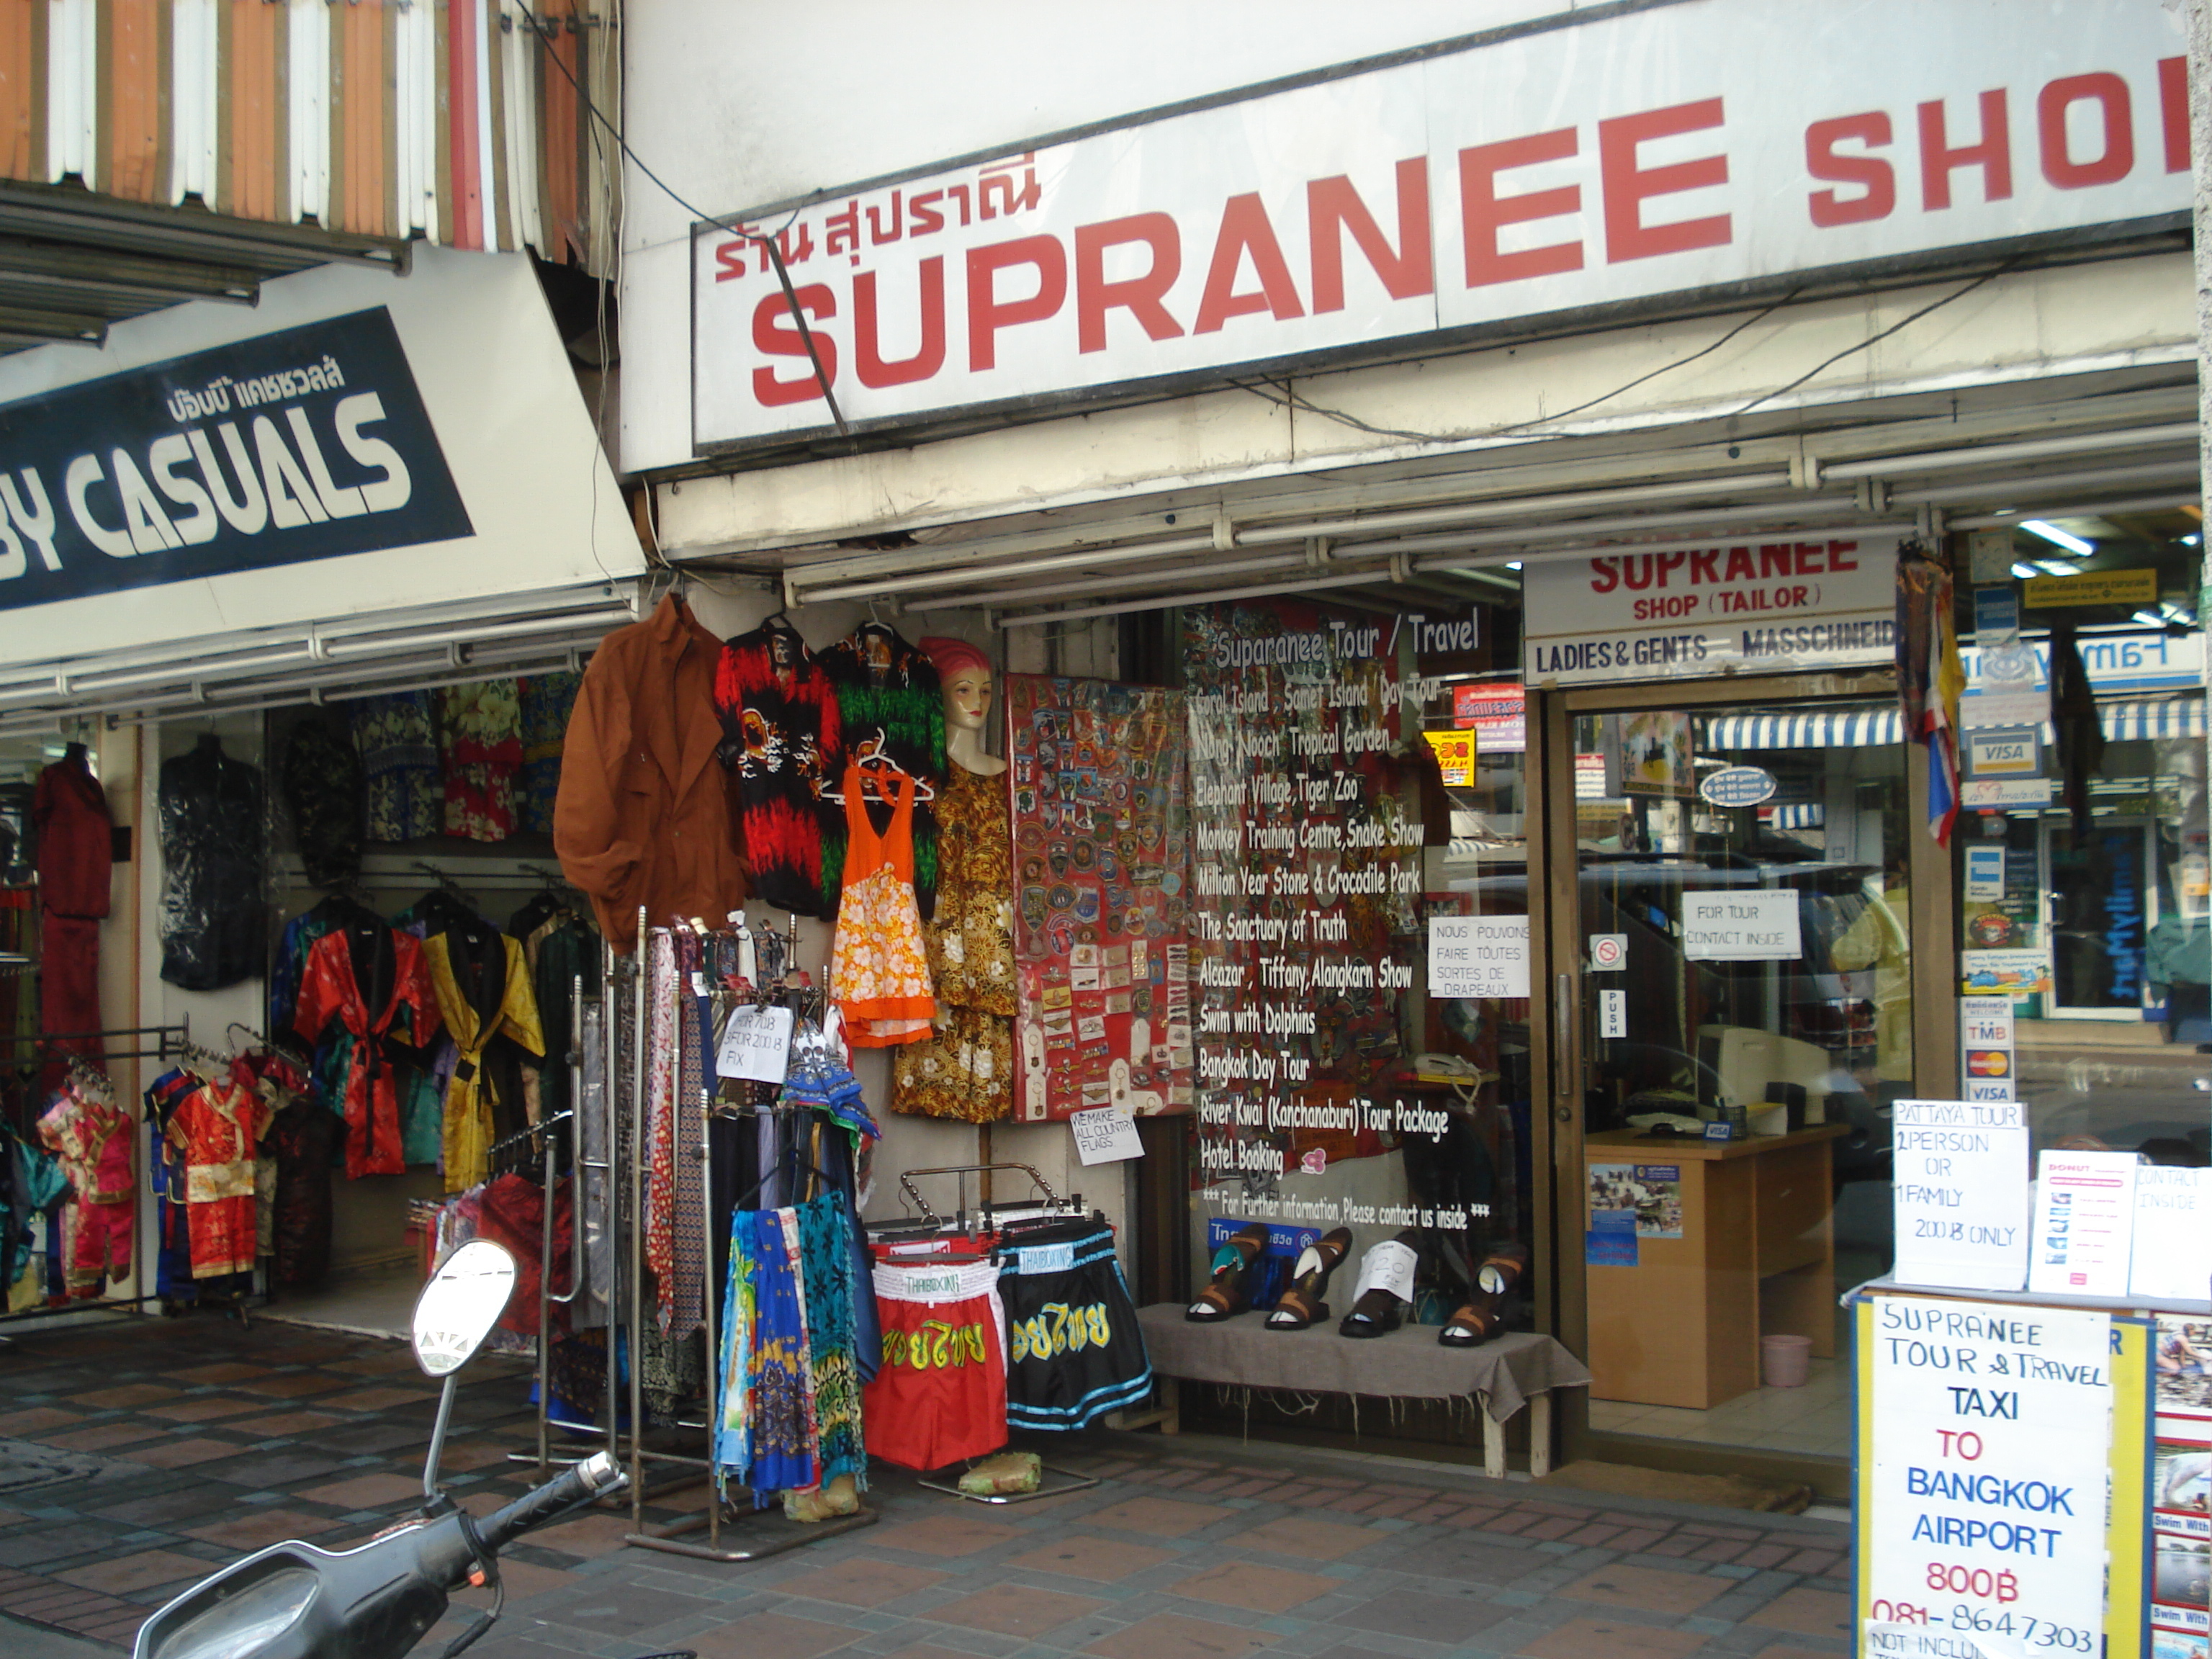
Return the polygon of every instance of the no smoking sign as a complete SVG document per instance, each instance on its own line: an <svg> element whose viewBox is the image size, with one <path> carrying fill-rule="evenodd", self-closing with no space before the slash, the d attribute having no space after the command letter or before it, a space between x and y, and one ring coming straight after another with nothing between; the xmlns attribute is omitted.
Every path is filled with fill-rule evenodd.
<svg viewBox="0 0 2212 1659"><path fill-rule="evenodd" d="M1590 969L1599 971L1618 971L1625 967L1627 938L1625 933L1589 935L1589 957Z"/></svg>

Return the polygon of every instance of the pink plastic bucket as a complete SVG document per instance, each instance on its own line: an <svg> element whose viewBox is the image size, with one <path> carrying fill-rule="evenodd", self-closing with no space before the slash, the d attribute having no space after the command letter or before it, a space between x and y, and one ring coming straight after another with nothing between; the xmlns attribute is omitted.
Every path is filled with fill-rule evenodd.
<svg viewBox="0 0 2212 1659"><path fill-rule="evenodd" d="M1765 1386L1771 1388L1795 1388L1805 1385L1808 1376L1812 1339L1800 1335L1776 1334L1761 1338L1762 1376Z"/></svg>

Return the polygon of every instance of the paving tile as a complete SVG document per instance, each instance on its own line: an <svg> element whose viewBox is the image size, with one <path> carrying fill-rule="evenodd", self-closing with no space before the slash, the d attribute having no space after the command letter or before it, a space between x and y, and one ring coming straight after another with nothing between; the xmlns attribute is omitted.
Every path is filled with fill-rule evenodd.
<svg viewBox="0 0 2212 1659"><path fill-rule="evenodd" d="M1373 1565L1433 1578L1495 1585L1510 1584L1527 1577L1540 1559L1524 1547L1486 1542L1480 1533L1452 1533L1416 1541L1373 1559Z"/></svg>
<svg viewBox="0 0 2212 1659"><path fill-rule="evenodd" d="M84 1413L49 1407L39 1407L11 1411L7 1414L6 1427L9 1436L20 1437L39 1437L47 1431L66 1428L84 1421Z"/></svg>
<svg viewBox="0 0 2212 1659"><path fill-rule="evenodd" d="M251 1422L234 1425L240 1430L249 1430L264 1439L313 1435L319 1445L326 1438L319 1432L345 1420L320 1411L292 1411L257 1418Z"/></svg>
<svg viewBox="0 0 2212 1659"><path fill-rule="evenodd" d="M572 1587L582 1582L578 1573L515 1559L503 1553L499 1564L509 1607L554 1591Z"/></svg>
<svg viewBox="0 0 2212 1659"><path fill-rule="evenodd" d="M1796 1635L1826 1637L1850 1636L1851 1630L1850 1599L1842 1593L1800 1586L1789 1590L1745 1618L1744 1623L1784 1631Z"/></svg>
<svg viewBox="0 0 2212 1659"><path fill-rule="evenodd" d="M886 1526L879 1524L867 1532L867 1543L871 1547L885 1547L946 1558L970 1555L1024 1537L1019 1530L983 1521L957 1511Z"/></svg>
<svg viewBox="0 0 2212 1659"><path fill-rule="evenodd" d="M201 1559L164 1549L152 1549L132 1554L118 1556L55 1572L56 1579L78 1587L118 1595L185 1580L197 1580L210 1571L210 1564Z"/></svg>
<svg viewBox="0 0 2212 1659"><path fill-rule="evenodd" d="M1155 1613L1091 1641L1082 1651L1110 1659L1237 1659L1275 1640L1272 1633L1177 1614Z"/></svg>
<svg viewBox="0 0 2212 1659"><path fill-rule="evenodd" d="M1096 1598L1045 1589L1015 1583L1003 1583L918 1615L927 1620L1007 1635L1035 1638L1099 1610L1107 1604Z"/></svg>
<svg viewBox="0 0 2212 1659"><path fill-rule="evenodd" d="M1166 1587L1168 1593L1188 1599L1213 1602L1261 1613L1282 1613L1339 1589L1338 1580L1233 1559L1218 1563Z"/></svg>
<svg viewBox="0 0 2212 1659"><path fill-rule="evenodd" d="M1730 1580L1709 1575L1674 1571L1614 1562L1562 1587L1555 1593L1562 1596L1613 1607L1635 1608L1678 1618L1694 1613L1732 1588Z"/></svg>
<svg viewBox="0 0 2212 1659"><path fill-rule="evenodd" d="M164 1439L128 1448L118 1454L132 1461L157 1468L173 1468L192 1466L221 1457L240 1457L243 1449L237 1443L200 1437Z"/></svg>
<svg viewBox="0 0 2212 1659"><path fill-rule="evenodd" d="M1521 1644L1516 1652L1540 1659L1683 1659L1703 1645L1705 1638L1698 1632L1586 1618L1572 1620Z"/></svg>
<svg viewBox="0 0 2212 1659"><path fill-rule="evenodd" d="M1085 1516L1088 1524L1107 1526L1152 1536L1180 1537L1238 1513L1232 1509L1175 1499L1134 1498Z"/></svg>
<svg viewBox="0 0 2212 1659"><path fill-rule="evenodd" d="M1332 1622L1340 1626L1450 1645L1462 1645L1475 1633L1509 1616L1513 1609L1471 1595L1435 1594L1425 1591L1395 1590L1337 1615Z"/></svg>
<svg viewBox="0 0 2212 1659"><path fill-rule="evenodd" d="M617 1636L641 1645L645 1642L642 1632L689 1617L720 1615L723 1606L702 1595L683 1595L661 1586L636 1584L610 1575L597 1577L580 1577L574 1589L533 1609L533 1617L557 1626L574 1626L599 1635ZM847 1640L857 1637L858 1632L842 1632Z"/></svg>
<svg viewBox="0 0 2212 1659"><path fill-rule="evenodd" d="M743 1619L684 1638L684 1646L696 1649L700 1659L763 1659L763 1655L776 1655L776 1659L814 1659L814 1655L848 1647L868 1633L841 1624L824 1624L819 1620L796 1620L786 1613L748 1613ZM941 1648L906 1648L913 1655L938 1655ZM971 1659L971 1655L945 1654L945 1659Z"/></svg>
<svg viewBox="0 0 2212 1659"><path fill-rule="evenodd" d="M144 1486L144 1481L124 1482L106 1494L118 1500L87 1512L91 1516L135 1528L162 1528L180 1521L206 1523L229 1508L237 1497L226 1487L218 1487L212 1495L204 1483L196 1481L173 1491L143 1496L122 1496Z"/></svg>
<svg viewBox="0 0 2212 1659"><path fill-rule="evenodd" d="M222 1471L226 1478L264 1490L296 1485L335 1475L345 1468L344 1459L305 1449L268 1451L230 1446L225 1448L240 1461Z"/></svg>
<svg viewBox="0 0 2212 1659"><path fill-rule="evenodd" d="M850 1606L873 1608L944 1582L950 1575L864 1556L859 1556L777 1582L773 1587L775 1593L831 1601Z"/></svg>
<svg viewBox="0 0 2212 1659"><path fill-rule="evenodd" d="M102 1410L138 1408L177 1397L182 1391L173 1387L152 1383L131 1383L75 1395L75 1403Z"/></svg>
<svg viewBox="0 0 2212 1659"><path fill-rule="evenodd" d="M1174 1558L1172 1552L1084 1534L1069 1534L1009 1559L1007 1566L1056 1574L1109 1583Z"/></svg>
<svg viewBox="0 0 2212 1659"><path fill-rule="evenodd" d="M171 1373L173 1381L199 1384L225 1385L264 1376L269 1374L270 1367L237 1362L220 1362Z"/></svg>
<svg viewBox="0 0 2212 1659"><path fill-rule="evenodd" d="M219 1395L187 1396L147 1408L146 1415L177 1422L192 1423L237 1417L247 1413L267 1410L267 1402Z"/></svg>
<svg viewBox="0 0 2212 1659"><path fill-rule="evenodd" d="M352 1510L383 1509L398 1504L410 1498L420 1498L422 1489L420 1482L391 1473L374 1472L298 1492L300 1498Z"/></svg>
<svg viewBox="0 0 2212 1659"><path fill-rule="evenodd" d="M101 1451L154 1438L166 1432L161 1425L126 1420L45 1434L40 1437L44 1444L61 1449L89 1451Z"/></svg>
<svg viewBox="0 0 2212 1659"><path fill-rule="evenodd" d="M1647 1550L1664 1535L1660 1530L1646 1527L1624 1530L1611 1541L1609 1547L1626 1554L1638 1553Z"/></svg>
<svg viewBox="0 0 2212 1659"><path fill-rule="evenodd" d="M434 1402L436 1391L386 1385L325 1395L316 1400L319 1407L362 1412L382 1412L396 1407Z"/></svg>
<svg viewBox="0 0 2212 1659"><path fill-rule="evenodd" d="M241 1381L239 1386L245 1391L287 1399L307 1398L342 1389L349 1386L347 1380L315 1371L271 1374Z"/></svg>
<svg viewBox="0 0 2212 1659"><path fill-rule="evenodd" d="M625 1537L631 1527L630 1516L626 1513L592 1512L529 1534L531 1545L585 1559L595 1558L623 1547ZM534 1471L530 1478L535 1485Z"/></svg>
<svg viewBox="0 0 2212 1659"><path fill-rule="evenodd" d="M1826 1572L1834 1567L1844 1559L1840 1553L1817 1549L1807 1549L1800 1551L1781 1565L1780 1571L1815 1575Z"/></svg>
<svg viewBox="0 0 2212 1659"><path fill-rule="evenodd" d="M1389 1535L1372 1528L1320 1520L1303 1516L1285 1516L1240 1533L1231 1540L1233 1546L1316 1560L1334 1560L1379 1541Z"/></svg>
<svg viewBox="0 0 2212 1659"><path fill-rule="evenodd" d="M0 1538L0 1566L34 1567L41 1564L88 1554L112 1547L116 1532L112 1525L67 1523L19 1530Z"/></svg>
<svg viewBox="0 0 2212 1659"><path fill-rule="evenodd" d="M339 1523L309 1513L277 1507L264 1507L237 1518L182 1528L183 1535L245 1553L290 1539L309 1537L331 1529Z"/></svg>

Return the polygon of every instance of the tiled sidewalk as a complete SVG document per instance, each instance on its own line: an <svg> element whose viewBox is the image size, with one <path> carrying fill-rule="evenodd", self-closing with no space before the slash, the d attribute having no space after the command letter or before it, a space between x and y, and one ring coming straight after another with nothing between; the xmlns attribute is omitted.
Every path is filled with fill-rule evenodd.
<svg viewBox="0 0 2212 1659"><path fill-rule="evenodd" d="M595 1512L538 1534L506 1555L507 1617L471 1653L489 1659L635 1655L682 1645L709 1659L812 1659L824 1653L987 1659L1242 1659L1263 1650L1291 1659L1439 1659L1461 1653L1551 1659L1682 1659L1699 1652L1785 1659L1850 1652L1844 1528L1827 1522L1562 1495L1431 1466L1103 1433L1058 1450L1054 1461L1105 1478L1091 1491L1002 1509L961 1504L879 1468L872 1497L883 1522L755 1565L713 1564L622 1545L628 1516ZM0 1610L125 1648L143 1613L214 1564L282 1536L307 1536L329 1547L356 1542L409 1502L434 1395L399 1346L293 1330L192 1321L27 1338L0 1355L0 1434L98 1455L94 1476L0 1499ZM480 1511L532 1478L503 1459L529 1432L515 1366L479 1360L463 1391L449 1468L457 1497Z"/></svg>

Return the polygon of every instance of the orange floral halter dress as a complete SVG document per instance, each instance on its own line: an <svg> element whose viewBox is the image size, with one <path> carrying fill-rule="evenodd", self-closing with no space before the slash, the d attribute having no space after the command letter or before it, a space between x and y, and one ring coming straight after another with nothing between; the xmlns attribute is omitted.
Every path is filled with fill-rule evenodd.
<svg viewBox="0 0 2212 1659"><path fill-rule="evenodd" d="M847 764L843 786L848 848L830 967L830 993L843 1015L848 1039L855 1047L893 1047L925 1040L931 1033L935 1005L914 887L912 824L916 782L901 772L891 787L892 815L887 830L878 834L866 808L864 769L856 762Z"/></svg>

